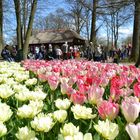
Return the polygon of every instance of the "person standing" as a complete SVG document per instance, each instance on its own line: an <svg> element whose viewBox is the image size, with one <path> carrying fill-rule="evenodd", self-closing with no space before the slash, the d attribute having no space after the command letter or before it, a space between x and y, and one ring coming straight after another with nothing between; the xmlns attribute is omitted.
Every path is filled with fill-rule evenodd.
<svg viewBox="0 0 140 140"><path fill-rule="evenodd" d="M95 61L101 61L102 52L100 44L99 47L98 45L95 51Z"/></svg>
<svg viewBox="0 0 140 140"><path fill-rule="evenodd" d="M67 58L68 55L67 56L68 51L68 43L66 41L64 45L63 43L63 59L68 59L68 56Z"/></svg>
<svg viewBox="0 0 140 140"><path fill-rule="evenodd" d="M36 59L42 60L43 59L43 55L39 48L37 46L35 49L35 59L38 60Z"/></svg>
<svg viewBox="0 0 140 140"><path fill-rule="evenodd" d="M56 55L57 59L61 59L62 51L61 49L57 47L56 50Z"/></svg>
<svg viewBox="0 0 140 140"><path fill-rule="evenodd" d="M48 50L47 57L46 55L47 60L53 60L55 58L55 54L54 53L56 52L53 52L53 49L51 44L49 44L49 49Z"/></svg>

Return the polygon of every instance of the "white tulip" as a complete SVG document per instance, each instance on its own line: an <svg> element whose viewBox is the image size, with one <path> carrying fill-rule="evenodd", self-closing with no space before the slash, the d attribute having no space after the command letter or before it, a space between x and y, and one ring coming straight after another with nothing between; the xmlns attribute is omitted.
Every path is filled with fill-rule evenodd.
<svg viewBox="0 0 140 140"><path fill-rule="evenodd" d="M9 106L5 103L1 103L0 101L0 120L1 122L5 122L9 120L13 113L10 108L10 106Z"/></svg>
<svg viewBox="0 0 140 140"><path fill-rule="evenodd" d="M84 136L84 140L93 140L92 135L91 133L86 133Z"/></svg>
<svg viewBox="0 0 140 140"><path fill-rule="evenodd" d="M58 110L53 113L54 119L61 123L65 121L67 117L67 111L63 110Z"/></svg>
<svg viewBox="0 0 140 140"><path fill-rule="evenodd" d="M39 101L35 100L37 101L29 101L31 102L27 105L23 105L22 107L18 108L17 115L22 118L32 118L37 114L40 112L41 112L42 109L44 104L43 105L43 101Z"/></svg>
<svg viewBox="0 0 140 140"><path fill-rule="evenodd" d="M33 108L31 106L27 105L23 105L22 107L18 108L17 115L21 118L33 118L34 116Z"/></svg>
<svg viewBox="0 0 140 140"><path fill-rule="evenodd" d="M4 136L7 132L7 129L5 125L1 122L0 123L0 137Z"/></svg>
<svg viewBox="0 0 140 140"><path fill-rule="evenodd" d="M67 110L70 106L71 102L70 100L66 98L66 99L61 100L63 99L57 99L55 102L55 106L59 109L63 110Z"/></svg>
<svg viewBox="0 0 140 140"><path fill-rule="evenodd" d="M28 99L31 100L44 100L46 98L47 94L41 91L31 91L28 95Z"/></svg>
<svg viewBox="0 0 140 140"><path fill-rule="evenodd" d="M60 128L60 131L64 137L67 136L72 136L76 135L79 131L79 127L74 126L72 123L67 123L69 124L65 124L61 130Z"/></svg>
<svg viewBox="0 0 140 140"><path fill-rule="evenodd" d="M31 86L37 84L37 79L35 78L31 78L33 79L27 79L25 82L25 83L27 86Z"/></svg>
<svg viewBox="0 0 140 140"><path fill-rule="evenodd" d="M22 140L37 140L37 138L35 136L35 132L31 130L26 126L25 127L19 128L18 134L17 132L16 135L17 139Z"/></svg>
<svg viewBox="0 0 140 140"><path fill-rule="evenodd" d="M105 138L108 140L114 140L115 138L119 133L119 128L117 124L113 123L109 120L108 119L105 121L100 121L99 119L98 124L99 125L94 125L94 127L98 133L99 133Z"/></svg>
<svg viewBox="0 0 140 140"><path fill-rule="evenodd" d="M46 115L42 113L40 114L36 117L35 117L33 121L31 121L31 127L35 129L36 131L40 131L47 132L51 130L54 125L54 121L53 120L49 115Z"/></svg>
<svg viewBox="0 0 140 140"><path fill-rule="evenodd" d="M129 135L131 139L132 140L140 140L140 123L136 124L137 125L131 123L126 126L126 130Z"/></svg>
<svg viewBox="0 0 140 140"><path fill-rule="evenodd" d="M78 104L75 105L71 107L71 111L73 112L75 120L76 119L92 119L96 117L96 114L93 115L92 112L92 108L87 108L84 106L82 106Z"/></svg>
<svg viewBox="0 0 140 140"><path fill-rule="evenodd" d="M83 133L82 132L78 132L75 136L74 134L74 140L84 140Z"/></svg>
<svg viewBox="0 0 140 140"><path fill-rule="evenodd" d="M8 98L9 97L14 94L14 92L10 86L6 84L2 84L4 85L0 85L0 97L4 99Z"/></svg>

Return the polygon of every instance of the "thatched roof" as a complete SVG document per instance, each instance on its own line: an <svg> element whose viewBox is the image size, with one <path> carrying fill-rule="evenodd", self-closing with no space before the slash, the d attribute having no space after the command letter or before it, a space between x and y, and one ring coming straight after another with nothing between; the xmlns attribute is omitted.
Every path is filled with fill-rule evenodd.
<svg viewBox="0 0 140 140"><path fill-rule="evenodd" d="M72 30L46 30L48 31L41 32L35 35L31 36L29 44L32 45L30 44L35 44L50 43L62 43L67 41L68 42L73 42L74 39L81 40L85 41L84 40L84 38L83 38L78 34L74 31Z"/></svg>

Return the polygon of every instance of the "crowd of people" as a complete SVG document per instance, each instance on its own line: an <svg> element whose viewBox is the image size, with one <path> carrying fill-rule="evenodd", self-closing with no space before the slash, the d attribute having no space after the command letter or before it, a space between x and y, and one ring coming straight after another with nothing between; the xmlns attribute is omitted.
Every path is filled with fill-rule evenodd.
<svg viewBox="0 0 140 140"><path fill-rule="evenodd" d="M66 60L68 59L79 58L81 56L81 52L79 47L77 46L72 47L71 45L70 47L66 41L62 46L58 46L58 45L53 46L52 44L49 44L48 47L46 47L43 45L40 47L37 46L33 48L31 48L28 54L28 59L36 59L43 60L41 59L49 60L58 59L62 59Z"/></svg>
<svg viewBox="0 0 140 140"><path fill-rule="evenodd" d="M92 47L87 47L84 53L86 58L89 60L93 59L94 61L103 62L108 62L119 63L119 61L121 61L125 59L128 59L130 57L131 53L132 46L130 43L127 45L122 45L122 46L118 48L112 47L110 49L104 46L100 45L97 46L92 49L90 48Z"/></svg>
<svg viewBox="0 0 140 140"><path fill-rule="evenodd" d="M110 62L119 63L119 61L129 57L131 53L131 48L132 48L131 44L126 45L122 45L121 48L117 49L114 48L116 47L112 47L112 48L108 50L107 47L105 47L101 45L99 45L95 47L91 46L83 47L83 48L80 46L71 46L66 42L61 46L52 46L52 44L50 44L46 47L45 45L41 45L41 47L37 46L31 47L27 56L28 59L41 60L46 60L61 59L65 60L69 59L82 58L99 62ZM4 60L11 62L12 61L16 61L18 53L15 46L12 46L6 45L2 51L1 54Z"/></svg>
<svg viewBox="0 0 140 140"><path fill-rule="evenodd" d="M2 49L1 55L3 59L10 62L15 61L16 61L17 51L15 46L6 45L3 50Z"/></svg>

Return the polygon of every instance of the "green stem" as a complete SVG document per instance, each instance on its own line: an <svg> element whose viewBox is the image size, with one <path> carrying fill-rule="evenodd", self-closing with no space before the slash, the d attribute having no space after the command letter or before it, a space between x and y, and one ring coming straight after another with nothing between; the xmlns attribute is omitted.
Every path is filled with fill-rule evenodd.
<svg viewBox="0 0 140 140"><path fill-rule="evenodd" d="M44 136L44 132L41 132L41 140L45 140Z"/></svg>
<svg viewBox="0 0 140 140"><path fill-rule="evenodd" d="M18 100L16 100L16 108L18 108L19 104Z"/></svg>
<svg viewBox="0 0 140 140"><path fill-rule="evenodd" d="M54 109L54 93L51 92L50 94L52 95L50 95L51 99L51 107L53 111Z"/></svg>
<svg viewBox="0 0 140 140"><path fill-rule="evenodd" d="M2 140L6 140L5 135L4 137L3 135Z"/></svg>

